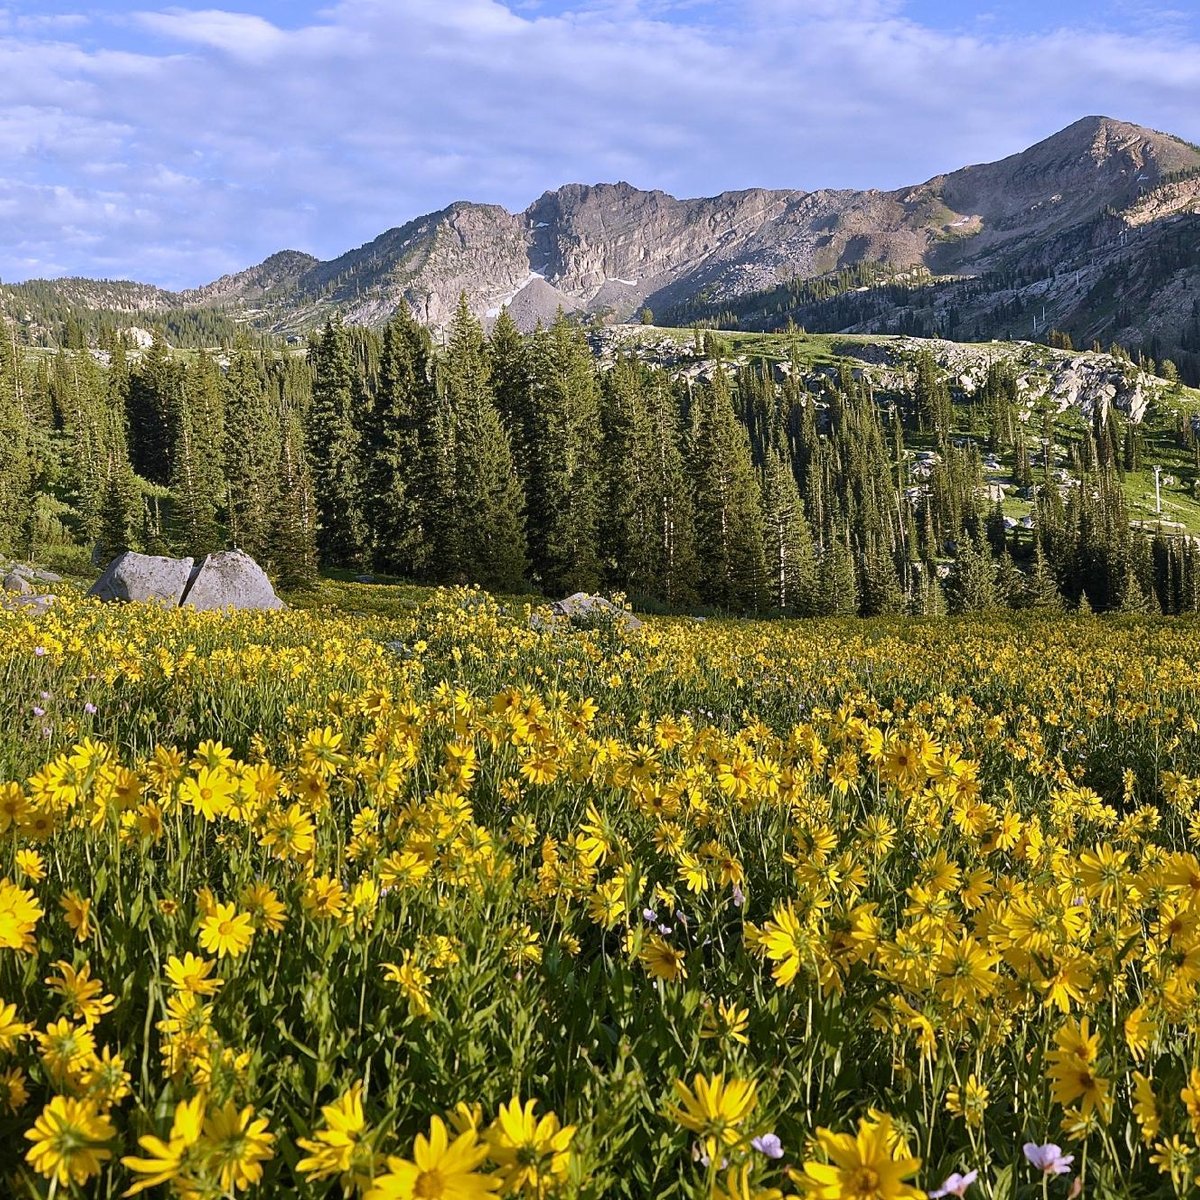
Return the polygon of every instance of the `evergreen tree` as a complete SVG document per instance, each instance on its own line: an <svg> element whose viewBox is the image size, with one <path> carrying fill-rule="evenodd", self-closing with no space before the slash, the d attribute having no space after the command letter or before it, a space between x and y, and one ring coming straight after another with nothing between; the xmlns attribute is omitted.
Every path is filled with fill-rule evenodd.
<svg viewBox="0 0 1200 1200"><path fill-rule="evenodd" d="M4 338L0 337L0 549L10 553L17 551L20 533L30 501L34 472L31 442L32 432L22 401L20 381L22 368L16 347L7 345Z"/></svg>
<svg viewBox="0 0 1200 1200"><path fill-rule="evenodd" d="M1062 611L1063 601L1044 551L1041 537L1035 533L1034 540L1032 565L1027 577L1021 606L1037 610Z"/></svg>
<svg viewBox="0 0 1200 1200"><path fill-rule="evenodd" d="M261 562L267 556L278 485L277 474L280 457L280 433L278 413L271 397L265 365L244 342L234 354L224 379L223 468L226 485L225 503L230 541Z"/></svg>
<svg viewBox="0 0 1200 1200"><path fill-rule="evenodd" d="M98 555L102 560L110 559L123 550L141 550L145 547L142 532L145 515L137 481L123 453L114 452L105 481L95 536Z"/></svg>
<svg viewBox="0 0 1200 1200"><path fill-rule="evenodd" d="M278 423L280 431L277 482L271 528L271 568L280 585L285 589L304 588L313 584L317 577L317 511L310 471L304 449L304 434L299 414L288 405L286 398L279 408Z"/></svg>
<svg viewBox="0 0 1200 1200"><path fill-rule="evenodd" d="M308 451L315 491L317 518L317 544L321 561L329 566L356 567L364 564L367 534L362 505L363 486L359 439L353 412L355 381L350 339L339 318L327 322L323 332L310 351L313 373L312 404L307 430Z"/></svg>
<svg viewBox="0 0 1200 1200"><path fill-rule="evenodd" d="M959 544L956 559L948 583L948 601L953 612L962 613L986 611L996 606L998 576L997 565L985 546L979 546L971 537L964 536Z"/></svg>
<svg viewBox="0 0 1200 1200"><path fill-rule="evenodd" d="M859 608L859 601L854 557L847 532L844 528L834 530L823 547L819 568L819 588L817 604L818 613L823 616L844 617L857 615Z"/></svg>
<svg viewBox="0 0 1200 1200"><path fill-rule="evenodd" d="M374 562L378 570L407 575L422 574L430 558L428 509L441 498L426 491L445 486L444 472L437 472L431 481L422 479L420 424L442 420L431 374L431 345L428 332L416 322L406 304L402 304L384 329L380 368L380 380L365 422L364 453L367 459L365 509L374 548Z"/></svg>
<svg viewBox="0 0 1200 1200"><path fill-rule="evenodd" d="M691 488L684 462L682 420L676 392L666 372L654 371L645 385L644 394L649 445L646 473L651 549L649 572L652 594L674 607L692 605L697 599L698 564Z"/></svg>
<svg viewBox="0 0 1200 1200"><path fill-rule="evenodd" d="M490 367L482 329L471 313L463 293L450 328L447 359L442 377L454 430L454 499L457 522L455 569L464 580L501 590L520 590L526 567L522 490L513 465L508 437L495 406L491 389Z"/></svg>
<svg viewBox="0 0 1200 1200"><path fill-rule="evenodd" d="M176 440L176 426L183 395L184 375L182 364L171 357L166 343L157 337L148 352L130 371L126 397L131 465L136 473L152 483L169 486L174 472L172 450Z"/></svg>
<svg viewBox="0 0 1200 1200"><path fill-rule="evenodd" d="M598 463L600 444L598 387L591 354L582 332L560 311L552 327L536 332L530 355L531 415L526 453L526 486L530 558L534 575L544 591L553 594L595 590L601 578L598 541L600 489Z"/></svg>
<svg viewBox="0 0 1200 1200"><path fill-rule="evenodd" d="M699 561L699 589L703 600L733 611L744 612L760 609L766 598L766 573L762 495L752 460L748 434L735 418L728 376L720 366L711 383L700 388L694 402L691 453L696 536Z"/></svg>
<svg viewBox="0 0 1200 1200"><path fill-rule="evenodd" d="M805 516L794 474L782 451L768 451L762 474L765 541L764 545L770 603L781 611L807 616L815 614L817 608L818 566L812 535Z"/></svg>
<svg viewBox="0 0 1200 1200"><path fill-rule="evenodd" d="M505 306L501 311L491 332L489 347L492 369L492 385L497 409L508 435L516 469L523 480L528 479L530 472L529 456L533 438L532 385L529 354L525 341Z"/></svg>
<svg viewBox="0 0 1200 1200"><path fill-rule="evenodd" d="M647 382L645 370L634 358L621 358L606 376L601 389L600 428L604 451L600 463L601 500L598 533L606 583L609 587L639 595L650 595L657 585L654 576L659 533L654 524L652 484L653 453L651 424L644 393Z"/></svg>
<svg viewBox="0 0 1200 1200"><path fill-rule="evenodd" d="M182 391L172 412L171 482L173 543L181 553L197 558L221 547L224 539L218 516L225 492L222 469L223 439L223 409L220 377L213 360L202 354L186 369Z"/></svg>

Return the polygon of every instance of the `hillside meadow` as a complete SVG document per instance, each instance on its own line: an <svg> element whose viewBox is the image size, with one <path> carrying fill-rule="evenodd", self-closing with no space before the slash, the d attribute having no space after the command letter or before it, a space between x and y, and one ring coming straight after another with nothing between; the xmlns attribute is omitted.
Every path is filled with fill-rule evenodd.
<svg viewBox="0 0 1200 1200"><path fill-rule="evenodd" d="M1200 858L1200 624L1190 620L1008 615L939 620L764 622L683 619L530 624L529 606L466 590L423 591L327 584L321 607L276 613L202 613L63 598L38 620L0 609L0 1190L11 1196L350 1197L821 1198L1189 1196L1200 1164Z"/></svg>

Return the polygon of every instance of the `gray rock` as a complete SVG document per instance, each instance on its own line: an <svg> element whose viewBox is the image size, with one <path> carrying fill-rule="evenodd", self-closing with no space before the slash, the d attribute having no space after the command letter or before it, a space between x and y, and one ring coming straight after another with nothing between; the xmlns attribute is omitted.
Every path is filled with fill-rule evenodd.
<svg viewBox="0 0 1200 1200"><path fill-rule="evenodd" d="M14 570L9 571L3 578L2 585L5 592L21 595L32 595L35 590L31 582L23 575Z"/></svg>
<svg viewBox="0 0 1200 1200"><path fill-rule="evenodd" d="M52 594L21 595L13 593L0 595L0 609L5 609L11 611L18 611L25 615L32 617L40 616L50 609L56 601L56 597Z"/></svg>
<svg viewBox="0 0 1200 1200"><path fill-rule="evenodd" d="M88 593L104 601L154 602L171 608L179 604L191 577L194 559L189 558L177 559L139 554L131 551L124 551L112 560Z"/></svg>
<svg viewBox="0 0 1200 1200"><path fill-rule="evenodd" d="M28 564L16 564L11 569L13 573L20 576L29 581L45 583L57 583L62 581L62 577L54 572Z"/></svg>
<svg viewBox="0 0 1200 1200"><path fill-rule="evenodd" d="M202 561L182 599L183 606L203 610L216 610L230 607L238 609L281 609L285 606L275 593L268 577L255 560L239 549L210 555Z"/></svg>
<svg viewBox="0 0 1200 1200"><path fill-rule="evenodd" d="M633 630L641 628L643 623L631 613L621 608L605 597L579 592L552 604L551 611L555 617L568 619L573 625L583 627L611 622L623 625L626 629Z"/></svg>

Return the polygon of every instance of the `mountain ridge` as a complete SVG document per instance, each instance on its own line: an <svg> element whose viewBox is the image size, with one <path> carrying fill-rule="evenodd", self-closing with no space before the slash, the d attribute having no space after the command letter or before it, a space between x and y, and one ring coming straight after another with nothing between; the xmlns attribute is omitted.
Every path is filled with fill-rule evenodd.
<svg viewBox="0 0 1200 1200"><path fill-rule="evenodd" d="M566 184L545 192L517 214L495 204L461 201L398 225L328 261L291 249L198 288L174 294L142 285L77 280L42 283L78 306L105 305L132 294L141 313L167 307L224 309L259 329L300 333L339 311L349 322L379 326L404 302L432 328L446 325L463 290L477 315L489 321L507 304L527 329L560 307L605 319L628 319L644 307L671 313L736 301L795 280L815 279L868 265L886 275L918 268L936 279L981 278L1003 271L1041 272L1042 283L1068 267L1079 275L1112 259L1110 241L1126 246L1131 230L1161 230L1169 221L1200 219L1200 149L1175 136L1103 116L1088 116L1005 159L974 164L898 189L744 189L685 199L626 183ZM1168 341L1182 344L1189 314L1146 293L1147 321ZM1130 255L1118 256L1137 278L1139 266Z"/></svg>

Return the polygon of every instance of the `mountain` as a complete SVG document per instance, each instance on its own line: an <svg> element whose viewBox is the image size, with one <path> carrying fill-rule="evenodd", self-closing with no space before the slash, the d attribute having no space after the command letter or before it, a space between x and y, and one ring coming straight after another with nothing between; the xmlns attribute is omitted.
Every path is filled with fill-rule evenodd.
<svg viewBox="0 0 1200 1200"><path fill-rule="evenodd" d="M137 310L220 308L262 329L297 333L320 323L336 309L352 322L378 325L403 302L432 327L445 325L462 290L480 317L493 318L505 304L525 329L563 309L623 320L645 307L676 320L731 315L745 326L760 327L793 314L781 297L807 295L797 283L825 281L813 294L823 303L850 290L867 299L804 312L851 329L887 325L905 312L905 333L945 333L952 319L959 335L986 337L1015 322L1139 345L1149 340L1186 356L1193 335L1200 370L1200 336L1200 149L1172 136L1104 117L1087 117L1019 154L892 191L754 189L686 200L624 184L569 185L543 195L520 214L492 205L461 202L393 229L327 263L292 250L194 291L172 294L120 284L57 283L77 306L111 305L121 288L132 288ZM25 284L0 289L0 300L15 313ZM897 283L907 284L910 295L897 297Z"/></svg>

